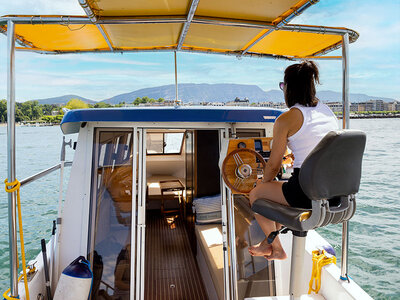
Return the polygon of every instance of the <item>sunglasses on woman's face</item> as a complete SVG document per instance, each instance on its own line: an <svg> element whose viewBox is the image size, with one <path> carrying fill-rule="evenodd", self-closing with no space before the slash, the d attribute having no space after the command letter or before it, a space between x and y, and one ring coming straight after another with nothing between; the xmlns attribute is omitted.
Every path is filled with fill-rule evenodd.
<svg viewBox="0 0 400 300"><path fill-rule="evenodd" d="M279 87L283 92L285 84L284 82L281 82L279 83Z"/></svg>

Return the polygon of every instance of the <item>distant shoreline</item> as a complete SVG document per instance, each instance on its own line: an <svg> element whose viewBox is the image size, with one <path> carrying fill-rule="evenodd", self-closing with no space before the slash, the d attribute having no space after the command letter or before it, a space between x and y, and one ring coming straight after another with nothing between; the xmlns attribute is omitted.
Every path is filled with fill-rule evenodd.
<svg viewBox="0 0 400 300"><path fill-rule="evenodd" d="M357 116L352 115L351 114L350 119L370 119L395 118L400 118L400 114L392 115L382 115L376 114L378 115L355 115ZM52 126L57 126L60 124L51 124L53 125L48 124L50 125L38 126L37 127ZM7 123L0 123L0 127L6 127L7 125ZM16 123L16 126L25 126L27 125L22 125L18 123ZM342 119L342 116L337 116L338 119ZM30 126L32 127L36 127L36 126Z"/></svg>
<svg viewBox="0 0 400 300"><path fill-rule="evenodd" d="M31 127L46 127L53 126L57 126L61 125L59 123L57 124L50 124L42 123L47 125L41 125L37 126L33 125L30 126L25 124L16 123L16 126ZM0 123L0 127L6 127L7 125L7 123Z"/></svg>
<svg viewBox="0 0 400 300"><path fill-rule="evenodd" d="M364 115L350 115L350 119L373 119L390 118L400 118L400 114L392 115L375 114L371 115L366 114ZM342 115L338 115L337 117L338 119L342 119Z"/></svg>
<svg viewBox="0 0 400 300"><path fill-rule="evenodd" d="M350 119L372 119L389 118L400 118L400 115L390 116L380 115L382 116L377 115L379 116L350 116Z"/></svg>

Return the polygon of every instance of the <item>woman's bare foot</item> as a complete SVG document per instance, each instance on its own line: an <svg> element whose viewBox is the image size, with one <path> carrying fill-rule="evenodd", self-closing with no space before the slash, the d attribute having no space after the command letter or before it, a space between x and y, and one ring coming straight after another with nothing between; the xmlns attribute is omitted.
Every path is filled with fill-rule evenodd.
<svg viewBox="0 0 400 300"><path fill-rule="evenodd" d="M268 256L272 255L272 245L268 244L267 239L265 239L265 240L258 244L259 245L249 247L248 249L250 254L253 256Z"/></svg>
<svg viewBox="0 0 400 300"><path fill-rule="evenodd" d="M264 257L268 260L283 260L287 258L287 255L283 249L284 248L276 248L272 247L272 251L270 255L264 255Z"/></svg>

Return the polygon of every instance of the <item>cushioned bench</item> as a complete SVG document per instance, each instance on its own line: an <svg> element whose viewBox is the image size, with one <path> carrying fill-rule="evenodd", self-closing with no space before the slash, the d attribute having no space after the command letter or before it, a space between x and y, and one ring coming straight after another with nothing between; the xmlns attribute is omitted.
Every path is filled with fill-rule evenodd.
<svg viewBox="0 0 400 300"><path fill-rule="evenodd" d="M222 224L206 224L204 225L196 225L195 229L197 241L197 258L200 270L209 295L210 299L223 299L224 284L223 279L223 268L224 264L223 257L222 234ZM211 287L207 281L212 281L213 287Z"/></svg>

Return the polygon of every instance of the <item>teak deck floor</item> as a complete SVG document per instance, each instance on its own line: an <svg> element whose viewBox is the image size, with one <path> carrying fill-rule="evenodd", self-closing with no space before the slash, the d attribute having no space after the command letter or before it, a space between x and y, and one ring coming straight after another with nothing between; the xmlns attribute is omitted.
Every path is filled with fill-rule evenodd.
<svg viewBox="0 0 400 300"><path fill-rule="evenodd" d="M144 292L146 300L184 300L203 300L208 298L206 291L203 284L195 258L192 253L183 222L181 218L169 217L164 217L159 214L149 213L146 218L146 235L145 290Z"/></svg>

